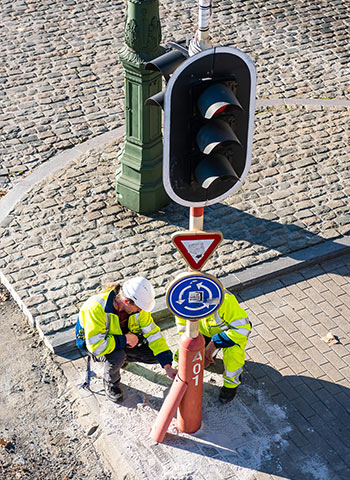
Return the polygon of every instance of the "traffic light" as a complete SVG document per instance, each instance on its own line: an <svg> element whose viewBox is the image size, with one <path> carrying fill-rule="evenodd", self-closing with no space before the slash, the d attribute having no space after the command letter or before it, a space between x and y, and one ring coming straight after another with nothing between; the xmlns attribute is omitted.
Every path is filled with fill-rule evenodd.
<svg viewBox="0 0 350 480"><path fill-rule="evenodd" d="M164 139L163 162L163 181L166 192L176 202L185 206L198 207L214 204L224 199L241 185L249 170L251 158L256 86L256 77L254 64L246 54L234 48L226 47L216 47L201 52L180 62L173 72L168 82L164 99Z"/></svg>
<svg viewBox="0 0 350 480"><path fill-rule="evenodd" d="M146 64L145 69L147 70L158 71L163 75L166 85L169 80L171 75L176 69L188 56L188 52L186 48L179 43L169 42L167 45L167 47L172 49L162 55L154 59ZM151 97L146 100L145 104L152 106L159 106L164 108L165 89L162 91L157 93Z"/></svg>

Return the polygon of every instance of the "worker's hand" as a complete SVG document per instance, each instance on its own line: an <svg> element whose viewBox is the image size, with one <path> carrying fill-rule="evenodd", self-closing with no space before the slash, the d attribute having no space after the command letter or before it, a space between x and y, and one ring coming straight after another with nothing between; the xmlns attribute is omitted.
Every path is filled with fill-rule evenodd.
<svg viewBox="0 0 350 480"><path fill-rule="evenodd" d="M135 347L138 343L138 339L137 335L134 334L129 332L125 335L127 344L128 347L131 348Z"/></svg>
<svg viewBox="0 0 350 480"><path fill-rule="evenodd" d="M164 366L164 368L168 377L172 379L175 379L176 376L178 371L176 370L178 369L173 369L170 364L168 364Z"/></svg>
<svg viewBox="0 0 350 480"><path fill-rule="evenodd" d="M216 348L216 347L213 341L210 341L205 350L204 368L207 368L210 364L214 364L215 362L215 360L213 358L213 353L215 352Z"/></svg>

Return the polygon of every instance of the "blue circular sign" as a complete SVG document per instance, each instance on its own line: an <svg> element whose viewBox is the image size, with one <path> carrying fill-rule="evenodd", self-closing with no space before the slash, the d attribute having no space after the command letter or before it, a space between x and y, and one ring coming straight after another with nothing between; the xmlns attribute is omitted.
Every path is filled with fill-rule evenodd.
<svg viewBox="0 0 350 480"><path fill-rule="evenodd" d="M223 288L220 282L214 277L200 273L193 273L181 277L175 280L169 287L167 293L167 305L174 315L184 319L198 319L206 317L210 315L216 311L222 303L224 296Z"/></svg>

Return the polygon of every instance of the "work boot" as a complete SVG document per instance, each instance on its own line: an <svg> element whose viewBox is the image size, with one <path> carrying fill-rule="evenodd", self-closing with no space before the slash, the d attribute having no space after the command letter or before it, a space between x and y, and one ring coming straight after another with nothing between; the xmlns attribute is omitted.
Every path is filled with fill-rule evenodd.
<svg viewBox="0 0 350 480"><path fill-rule="evenodd" d="M219 398L220 402L225 404L226 403L233 400L237 392L237 387L233 388L228 388L224 386L223 386L220 391Z"/></svg>
<svg viewBox="0 0 350 480"><path fill-rule="evenodd" d="M122 400L123 394L120 388L119 387L119 381L118 383L113 385L109 384L104 380L103 381L106 396L112 401L116 403L117 402Z"/></svg>

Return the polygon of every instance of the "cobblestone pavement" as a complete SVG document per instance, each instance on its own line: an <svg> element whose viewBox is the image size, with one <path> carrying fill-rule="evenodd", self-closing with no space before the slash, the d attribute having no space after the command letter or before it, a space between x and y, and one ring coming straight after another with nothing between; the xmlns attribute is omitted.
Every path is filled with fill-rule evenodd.
<svg viewBox="0 0 350 480"><path fill-rule="evenodd" d="M185 267L170 239L173 232L188 228L188 208L171 203L164 210L152 215L141 215L127 210L116 203L114 189L115 153L118 147L113 142L109 148L105 147L86 153L51 176L42 180L19 202L0 228L2 247L0 254L0 269L36 321L39 329L46 334L73 325L79 303L104 282L117 278L122 279L140 272L152 280L159 296L164 295L169 280ZM348 209L349 187L349 175L348 162L350 147L345 140L344 132L346 120L350 123L349 110L342 108L333 110L295 106L288 109L284 107L262 109L257 115L253 164L244 186L222 203L205 208L204 229L222 231L224 240L205 268L207 272L221 278L253 265L349 233L350 218ZM331 149L327 129L338 129ZM335 127L340 120L344 127Z"/></svg>
<svg viewBox="0 0 350 480"><path fill-rule="evenodd" d="M52 0L2 0L0 7L0 14L2 18L0 64L0 187L8 189L37 166L58 152L94 136L123 124L123 74L117 51L123 43L123 31L126 3L120 0L101 2L97 0L56 2ZM214 0L211 33L214 44L230 45L241 49L250 55L256 64L258 76L258 98L285 97L328 98L344 99L349 96L350 82L349 53L350 35L350 4L341 0L316 3L312 1L249 1L243 2ZM173 3L160 0L160 6L163 42L192 38L197 22L197 0L176 1L176 9Z"/></svg>
<svg viewBox="0 0 350 480"><path fill-rule="evenodd" d="M99 425L108 436L111 446L110 455L117 451L123 455L125 471L134 472L136 480L163 479L222 480L279 480L283 479L304 480L348 480L350 465L350 441L348 433L350 428L350 255L321 263L238 292L237 297L253 322L253 329L247 345L247 360L242 384L233 403L222 406L216 400L222 381L222 363L220 353L215 366L206 370L204 376L204 398L201 430L196 435L176 434L176 421L173 420L163 443L156 446L149 436L149 429L154 422L170 383L163 375L160 368L130 364L122 373L122 382L125 387L123 404L116 406L105 400L101 377L102 371L95 363L92 384L93 394L82 395L91 412L99 412ZM81 384L85 369L85 359L71 360L61 358L63 369L76 385ZM171 348L176 349L178 340L173 322L169 321L164 327L164 333ZM325 342L323 337L333 334L336 343ZM135 449L135 438L143 438Z"/></svg>

